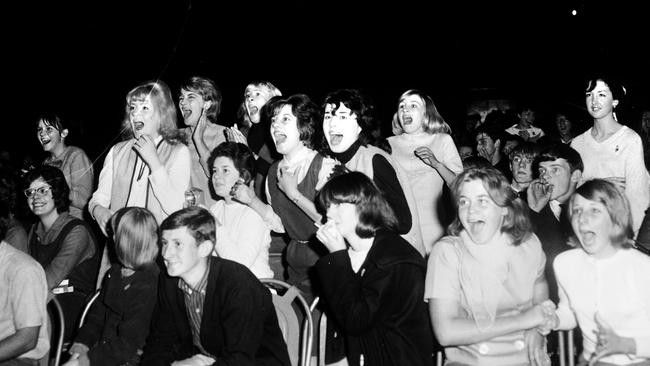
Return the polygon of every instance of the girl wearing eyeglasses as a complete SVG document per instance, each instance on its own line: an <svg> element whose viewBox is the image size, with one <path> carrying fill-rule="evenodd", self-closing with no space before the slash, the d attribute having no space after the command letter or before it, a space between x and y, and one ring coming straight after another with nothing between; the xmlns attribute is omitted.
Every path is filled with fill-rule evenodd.
<svg viewBox="0 0 650 366"><path fill-rule="evenodd" d="M89 227L84 221L71 215L68 210L70 203L68 186L61 170L50 166L42 166L27 173L25 177L28 187L24 192L27 198L28 208L40 219L31 228L28 236L29 252L44 268L50 295L56 294L63 309L65 322L65 340L71 340L77 327L76 322L84 304L86 297L94 292L99 268L100 251Z"/></svg>

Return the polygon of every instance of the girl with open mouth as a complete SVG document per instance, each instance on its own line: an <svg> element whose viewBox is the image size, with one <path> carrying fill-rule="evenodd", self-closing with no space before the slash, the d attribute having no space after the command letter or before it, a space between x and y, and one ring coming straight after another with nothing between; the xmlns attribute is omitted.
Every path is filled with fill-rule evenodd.
<svg viewBox="0 0 650 366"><path fill-rule="evenodd" d="M69 135L69 130L64 126L62 121L58 116L51 114L44 114L38 119L37 134L38 139L44 151L50 155L43 161L43 164L53 166L59 168L63 173L70 190L70 204L69 211L72 216L79 218L83 218L83 212L92 194L94 174L92 163L84 151L79 147L68 145L65 140Z"/></svg>
<svg viewBox="0 0 650 366"><path fill-rule="evenodd" d="M352 89L342 89L328 94L324 103L323 131L328 144L331 156L346 167L350 171L359 171L369 176L385 196L399 221L397 232L401 235L424 256L425 251L420 230L419 219L412 190L406 174L387 152L377 147L383 142L377 138L379 126L374 123L373 112L374 107L359 91Z"/></svg>
<svg viewBox="0 0 650 366"><path fill-rule="evenodd" d="M463 169L462 162L453 139L450 135L451 129L440 114L433 101L429 96L417 90L412 89L405 92L399 99L398 108L393 120L393 131L395 135L388 138L392 151L391 155L406 171L415 199L425 249L428 254L434 243L445 234L443 219L440 215L448 205L444 205L441 199L444 185L450 186L455 178Z"/></svg>
<svg viewBox="0 0 650 366"><path fill-rule="evenodd" d="M569 202L569 216L574 234L570 241L577 248L560 253L555 259L554 268L559 290L559 302L553 328L564 330L579 326L583 336L583 352L577 365L650 365L650 267L650 257L633 248L634 244L630 205L624 194L611 182L601 179L595 179L586 182L576 190Z"/></svg>
<svg viewBox="0 0 650 366"><path fill-rule="evenodd" d="M457 206L457 216L448 229L450 235L442 238L433 247L428 262L424 297L428 302L433 328L439 342L444 347L447 363L463 365L550 365L544 336L535 328L550 323L555 309L553 303L548 300L548 288L544 273L545 256L538 238L532 233L525 203L517 197L504 175L491 167L466 169L456 179L450 188Z"/></svg>
<svg viewBox="0 0 650 366"><path fill-rule="evenodd" d="M315 297L309 272L320 256L326 253L326 249L315 237L316 227L314 223L321 223L321 214L317 211L314 201L317 194L333 173L336 163L333 159L325 157L320 151L324 145L322 136L318 127L321 117L318 106L302 93L285 98L272 99L267 106L272 122L270 129L272 140L278 152L282 155L282 159L271 164L266 181L266 194L269 205L265 204L252 193L246 194L252 202L242 201L257 211L271 227L273 231L280 233L286 232L290 239L286 252L288 281L299 288L309 302ZM243 184L237 190L246 189Z"/></svg>
<svg viewBox="0 0 650 366"><path fill-rule="evenodd" d="M172 213L182 208L185 200L185 192L190 186L190 155L182 135L176 126L177 110L168 86L160 80L146 82L132 89L126 96L125 114L122 126L124 141L117 143L109 150L99 177L98 187L89 203L89 212L106 235L106 226L112 214L122 207L131 206L148 208L159 223Z"/></svg>

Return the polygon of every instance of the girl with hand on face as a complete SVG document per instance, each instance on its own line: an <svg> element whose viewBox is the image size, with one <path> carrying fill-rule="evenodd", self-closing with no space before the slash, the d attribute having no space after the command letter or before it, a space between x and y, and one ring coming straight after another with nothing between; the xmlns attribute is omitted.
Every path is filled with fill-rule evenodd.
<svg viewBox="0 0 650 366"><path fill-rule="evenodd" d="M359 91L352 89L343 89L330 93L325 99L324 106L323 129L329 148L331 156L346 167L350 171L359 171L370 177L385 197L398 218L398 225L397 232L401 235L424 256L425 253L414 196L406 174L387 152L373 145L379 143L376 137L377 127L373 118L373 106Z"/></svg>
<svg viewBox="0 0 650 366"><path fill-rule="evenodd" d="M576 248L559 254L554 261L554 269L559 289L559 301L554 329L571 329L578 325L583 333L583 350L579 365L650 365L650 257L633 248L630 206L628 200L613 183L599 179L586 182L576 190L569 202L569 216L574 235L571 239Z"/></svg>
<svg viewBox="0 0 650 366"><path fill-rule="evenodd" d="M69 130L65 128L60 118L55 115L45 114L40 117L38 121L37 132L37 137L44 150L50 155L43 161L43 165L50 165L59 168L63 173L70 190L70 205L69 210L70 214L78 218L83 219L83 213L92 193L94 176L92 163L84 151L76 146L68 146L65 141L69 134Z"/></svg>
<svg viewBox="0 0 650 366"><path fill-rule="evenodd" d="M595 77L587 83L585 98L586 107L593 120L593 126L586 131L572 140L571 147L580 153L584 164L584 170L580 184L594 178L602 178L610 181L619 187L626 195L631 205L632 221L633 228L635 233L639 230L646 210L650 203L649 176L644 163L643 145L640 136L632 129L618 122L615 112L616 108L620 106L626 93L625 89L616 80L606 77Z"/></svg>
<svg viewBox="0 0 650 366"><path fill-rule="evenodd" d="M428 254L433 245L444 233L443 225L438 215L441 211L443 184L450 185L458 174L463 170L462 162L453 140L450 135L451 129L439 113L435 105L430 97L417 90L407 90L399 99L398 110L394 117L394 136L388 138L392 151L392 156L405 170L414 195L425 249Z"/></svg>
<svg viewBox="0 0 650 366"><path fill-rule="evenodd" d="M176 108L168 86L160 80L145 82L131 90L126 97L125 115L123 125L125 140L113 146L106 156L99 178L98 186L89 203L89 211L106 235L106 225L114 212L120 208L130 206L143 207L148 209L159 223L171 213L183 208L184 194L190 184L190 157L188 147L182 142L183 138L176 125Z"/></svg>
<svg viewBox="0 0 650 366"><path fill-rule="evenodd" d="M252 152L243 143L225 142L215 148L211 154L209 162L212 167L212 182L215 193L222 198L209 208L216 221L216 233L215 254L220 257L239 262L248 268L259 278L273 278L274 274L269 265L270 228L260 215L247 205L242 203L239 198L246 202L250 202L250 197L243 197L250 192L254 167L254 160ZM238 189L243 185L248 188Z"/></svg>
<svg viewBox="0 0 650 366"><path fill-rule="evenodd" d="M63 174L58 168L45 165L28 172L25 177L28 187L25 191L28 207L39 220L32 227L28 236L29 252L44 268L50 295L56 294L64 312L65 328L65 341L72 340L77 326L76 322L88 297L94 293L96 286L101 254L91 230L86 222L69 214L69 190Z"/></svg>
<svg viewBox="0 0 650 366"><path fill-rule="evenodd" d="M544 337L534 328L549 323L554 311L554 305L548 299L548 288L544 275L545 257L538 239L532 232L525 205L517 196L504 176L493 168L467 169L457 177L451 188L458 209L456 218L449 228L450 236L444 237L434 245L428 261L425 294L434 331L440 344L445 347L446 360L451 365L549 365Z"/></svg>
<svg viewBox="0 0 650 366"><path fill-rule="evenodd" d="M210 152L217 146L226 140L226 127L216 123L221 110L222 94L218 86L210 79L198 76L194 76L184 81L181 85L178 105L186 127L183 131L188 138L191 163L191 186L202 191L198 204L204 204L209 207L213 205L215 201L211 194L209 187L210 174L211 168L208 163Z"/></svg>
<svg viewBox="0 0 650 366"><path fill-rule="evenodd" d="M118 261L107 274L99 297L91 307L86 319L69 351L71 358L64 366L86 366L138 364L149 330L149 324L156 300L159 269L156 263L158 252L158 225L155 219L147 209L136 207L127 207L119 210L111 219L111 233L116 246L116 253Z"/></svg>
<svg viewBox="0 0 650 366"><path fill-rule="evenodd" d="M362 172L351 172L332 178L323 188L319 195L319 202L327 212L327 222L318 229L317 236L330 252L318 261L316 267L323 292L323 299L328 314L336 323L346 339L346 357L349 365L433 365L432 357L434 342L425 303L423 303L426 262L415 249L395 232L397 220L391 208L371 180Z"/></svg>
<svg viewBox="0 0 650 366"><path fill-rule="evenodd" d="M330 177L336 164L334 160L325 157L318 151L323 144L318 124L321 119L318 107L305 94L297 94L284 99L273 99L268 106L268 110L272 117L271 136L277 150L282 156L282 160L276 162L270 167L266 183L267 199L270 205L265 204L245 185L239 185L234 195L237 200L252 207L270 226L275 232L286 232L291 240L286 250L288 281L297 286L310 301L314 295L311 283L311 269L324 250L322 246L315 238L316 228L313 224L322 220L314 204L316 194Z"/></svg>

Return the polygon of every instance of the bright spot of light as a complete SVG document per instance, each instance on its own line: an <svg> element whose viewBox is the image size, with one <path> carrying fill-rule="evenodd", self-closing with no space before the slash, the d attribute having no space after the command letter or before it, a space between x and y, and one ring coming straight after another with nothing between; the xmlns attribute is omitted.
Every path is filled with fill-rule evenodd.
<svg viewBox="0 0 650 366"><path fill-rule="evenodd" d="M575 9L571 11L571 14L574 16L578 15L577 14L577 12Z"/></svg>

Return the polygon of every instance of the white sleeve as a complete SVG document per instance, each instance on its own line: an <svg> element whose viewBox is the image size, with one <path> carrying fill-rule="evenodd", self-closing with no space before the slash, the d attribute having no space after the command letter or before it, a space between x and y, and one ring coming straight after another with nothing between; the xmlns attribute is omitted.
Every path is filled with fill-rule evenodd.
<svg viewBox="0 0 650 366"><path fill-rule="evenodd" d="M630 202L630 206L633 220L633 228L635 233L637 233L641 225L647 208L650 203L650 190L648 178L648 172L645 166L643 150L641 139L638 135L634 135L629 139L627 148L628 152L625 161L625 192Z"/></svg>
<svg viewBox="0 0 650 366"><path fill-rule="evenodd" d="M228 227L224 225L220 225L216 227L216 241L215 250L220 257L232 260L242 264L251 269L255 261L265 246L270 244L264 240L269 237L269 228L259 215L251 209L250 209L242 215L240 223L246 227Z"/></svg>
<svg viewBox="0 0 650 366"><path fill-rule="evenodd" d="M285 231L283 224L280 217L276 214L272 207L271 195L270 195L268 187L268 176L265 180L265 191L267 199L268 204L266 206L266 212L262 215L262 219L268 224L272 231L279 233L284 233Z"/></svg>
<svg viewBox="0 0 650 366"><path fill-rule="evenodd" d="M564 330L572 329L577 326L577 322L574 314L570 306L569 300L567 295L564 289L563 284L561 279L563 279L561 265L558 265L557 257L553 264L553 267L558 285L559 302L557 307L556 314L559 320L557 327L557 329Z"/></svg>
<svg viewBox="0 0 650 366"><path fill-rule="evenodd" d="M189 188L190 180L190 157L188 148L184 145L181 145L172 156L169 164L164 164L158 169L151 173L149 177L154 195L160 204L165 214L169 215L174 212L183 208L184 198L185 191Z"/></svg>
<svg viewBox="0 0 650 366"><path fill-rule="evenodd" d="M97 189L93 194L88 204L88 208L91 215L95 220L94 209L97 206L101 206L109 209L110 207L113 178L113 155L115 146L113 146L106 155L103 166L99 176Z"/></svg>

